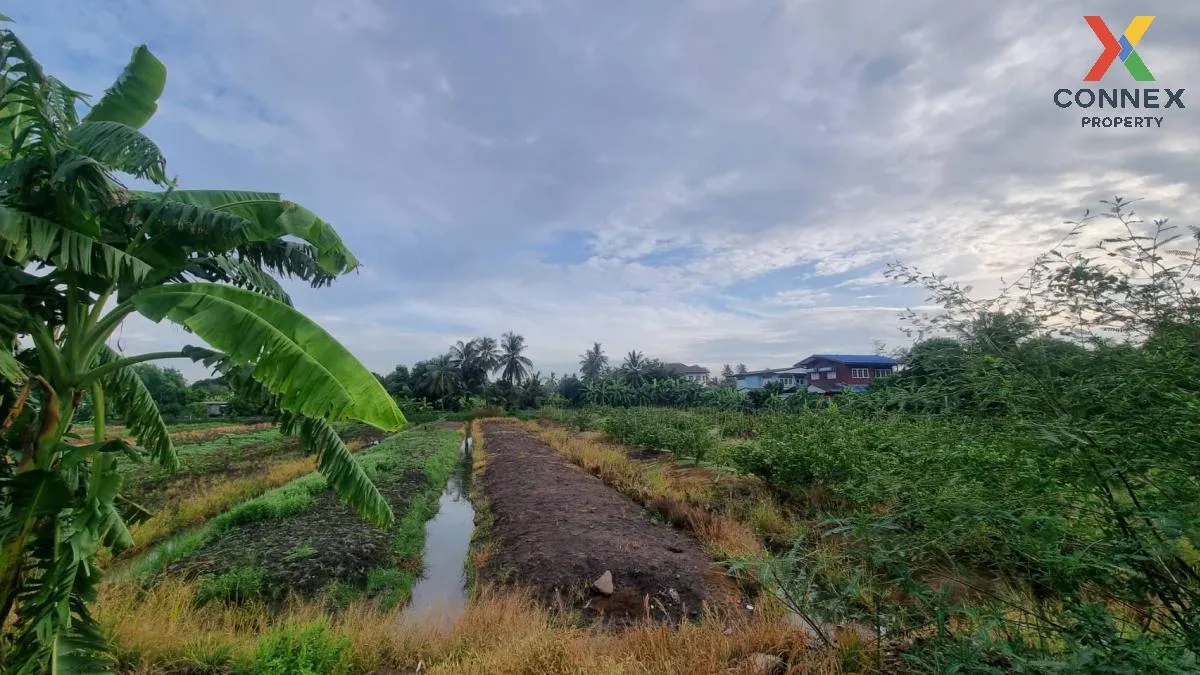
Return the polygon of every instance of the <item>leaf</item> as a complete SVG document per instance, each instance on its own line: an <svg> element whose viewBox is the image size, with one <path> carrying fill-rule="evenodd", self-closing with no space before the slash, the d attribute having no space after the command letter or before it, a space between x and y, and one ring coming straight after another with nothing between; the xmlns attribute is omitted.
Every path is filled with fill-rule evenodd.
<svg viewBox="0 0 1200 675"><path fill-rule="evenodd" d="M67 135L67 140L88 157L112 169L162 184L166 182L165 158L156 144L134 127L115 121L86 121L72 129Z"/></svg>
<svg viewBox="0 0 1200 675"><path fill-rule="evenodd" d="M130 365L106 373L101 380L104 389L106 403L121 416L129 430L142 446L148 450L152 459L171 471L178 468L179 461L173 447L167 427L148 389ZM98 364L102 365L119 359L118 355L105 345L98 354Z"/></svg>
<svg viewBox="0 0 1200 675"><path fill-rule="evenodd" d="M95 453L107 453L120 452L127 455L134 450L127 442L119 439L108 440L83 446L74 446L64 443L60 444L66 446L62 451L60 461L63 468L69 468L80 463Z"/></svg>
<svg viewBox="0 0 1200 675"><path fill-rule="evenodd" d="M18 362L13 353L7 350L0 350L0 377L9 382L16 385L23 384L28 377L23 366Z"/></svg>
<svg viewBox="0 0 1200 675"><path fill-rule="evenodd" d="M331 274L342 274L355 269L359 263L331 226L310 211L274 193L216 190L177 190L165 195L167 204L159 214L159 222L152 224L152 232L169 234L171 230L190 235L189 245L214 252L226 252L247 243L272 241L288 235L302 239L315 246L321 267ZM165 194L137 192L135 210L144 217L158 207Z"/></svg>
<svg viewBox="0 0 1200 675"><path fill-rule="evenodd" d="M224 256L196 259L187 262L186 272L205 281L224 282L262 294L289 305L292 304L290 297L273 277L252 261L243 258Z"/></svg>
<svg viewBox="0 0 1200 675"><path fill-rule="evenodd" d="M122 73L85 117L84 122L101 122L106 121L119 122L137 130L147 123L157 110L157 100L164 90L166 78L166 68L149 50L144 44L134 49L129 62Z"/></svg>
<svg viewBox="0 0 1200 675"><path fill-rule="evenodd" d="M149 265L135 257L83 234L61 226L54 222L5 205L0 205L0 241L10 242L19 250L27 250L38 259L50 261L59 267L87 274L92 272L94 264L98 263L109 277L131 279L138 282L152 270Z"/></svg>
<svg viewBox="0 0 1200 675"><path fill-rule="evenodd" d="M318 468L334 491L356 510L366 520L380 527L386 527L392 524L394 517L390 507L358 463L335 430L323 419L303 418L289 415L280 425L284 434L299 434L303 448L308 452L318 454Z"/></svg>
<svg viewBox="0 0 1200 675"><path fill-rule="evenodd" d="M138 311L155 322L167 318L188 328L238 363L254 365L252 376L273 393L280 394L280 407L303 416L334 420L348 418L356 419L388 431L398 430L406 424L404 417L374 375L343 346L316 323L285 304L254 292L225 285L197 284L172 284L143 290L132 297L131 301Z"/></svg>

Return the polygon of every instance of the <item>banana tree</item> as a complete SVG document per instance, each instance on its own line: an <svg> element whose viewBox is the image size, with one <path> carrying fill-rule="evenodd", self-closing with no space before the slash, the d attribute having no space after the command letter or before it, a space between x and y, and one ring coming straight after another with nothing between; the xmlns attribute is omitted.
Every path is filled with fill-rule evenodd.
<svg viewBox="0 0 1200 675"><path fill-rule="evenodd" d="M377 379L325 330L293 308L275 276L293 277L321 287L358 264L331 226L306 209L273 193L178 189L157 146L139 130L153 115L165 84L166 68L143 46L137 48L123 73L95 104L45 72L12 31L0 31L0 357L0 660L11 673L103 671L106 645L89 613L99 575L95 557L102 546L117 551L133 543L123 517L118 461L154 461L169 469L179 466L168 431L150 395L130 366L155 359L191 358L236 369L288 414L286 430L297 433L336 492L369 520L382 526L393 520L390 509L329 424L349 418L393 431L406 421ZM136 313L151 320L176 322L212 347L126 355L109 348L109 340L127 317ZM71 433L71 419L86 394L94 412L90 440ZM137 445L106 436L108 415L119 414ZM156 191L129 190L118 178L131 177Z"/></svg>

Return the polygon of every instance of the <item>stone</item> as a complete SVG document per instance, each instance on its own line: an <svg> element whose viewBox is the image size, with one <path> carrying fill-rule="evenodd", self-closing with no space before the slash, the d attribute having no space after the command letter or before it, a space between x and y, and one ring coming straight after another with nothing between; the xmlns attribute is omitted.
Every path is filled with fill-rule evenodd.
<svg viewBox="0 0 1200 675"><path fill-rule="evenodd" d="M614 583L611 571L607 570L593 583L593 587L602 594L606 596L612 595L614 591Z"/></svg>
<svg viewBox="0 0 1200 675"><path fill-rule="evenodd" d="M673 588L669 588L667 593L670 598L674 603L679 604L681 600L679 593Z"/></svg>
<svg viewBox="0 0 1200 675"><path fill-rule="evenodd" d="M748 671L757 675L773 675L786 671L786 663L780 658L771 654L761 653L755 653L747 656L743 661Z"/></svg>

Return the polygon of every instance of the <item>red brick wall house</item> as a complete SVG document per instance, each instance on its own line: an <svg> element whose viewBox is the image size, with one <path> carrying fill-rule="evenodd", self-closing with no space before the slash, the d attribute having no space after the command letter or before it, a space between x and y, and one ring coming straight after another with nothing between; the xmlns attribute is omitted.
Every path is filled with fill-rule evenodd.
<svg viewBox="0 0 1200 675"><path fill-rule="evenodd" d="M796 363L795 367L807 368L806 383L808 387L818 389L826 393L836 393L848 388L853 391L862 391L875 379L891 375L898 363L889 357L870 355L850 355L816 354Z"/></svg>

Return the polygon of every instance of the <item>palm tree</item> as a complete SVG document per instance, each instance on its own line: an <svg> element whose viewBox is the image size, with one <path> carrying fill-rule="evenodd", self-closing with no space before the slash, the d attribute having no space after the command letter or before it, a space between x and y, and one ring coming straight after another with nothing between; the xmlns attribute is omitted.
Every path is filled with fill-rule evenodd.
<svg viewBox="0 0 1200 675"><path fill-rule="evenodd" d="M444 402L447 397L455 393L459 375L459 368L450 354L444 354L430 361L426 366L424 373L423 389L439 401L439 405L444 409Z"/></svg>
<svg viewBox="0 0 1200 675"><path fill-rule="evenodd" d="M600 342L595 342L592 348L587 350L580 358L581 377L585 381L595 380L600 377L608 364L608 357L604 354Z"/></svg>
<svg viewBox="0 0 1200 675"><path fill-rule="evenodd" d="M630 350L620 368L620 373L627 383L633 386L640 386L646 380L649 364L643 354L635 350Z"/></svg>
<svg viewBox="0 0 1200 675"><path fill-rule="evenodd" d="M121 76L81 119L82 95L45 73L17 36L5 28L0 34L0 238L0 405L8 433L0 454L0 570L0 659L15 672L43 672L50 669L105 670L101 657L107 646L88 610L100 576L94 562L102 546L118 552L134 543L116 503L121 483L118 459L141 455L171 470L180 464L162 416L133 366L165 358L191 358L219 370L235 388L268 397L285 414L284 432L298 434L335 491L375 524L391 523L391 510L329 423L352 418L390 431L401 428L406 420L378 380L324 329L294 309L272 272L321 286L358 265L333 228L308 210L273 193L178 189L157 146L139 130L152 116L165 83L165 67L143 46L137 48ZM124 356L106 344L128 316L137 313L155 322L170 319L213 346ZM86 393L93 412L92 444L77 447L63 439ZM138 445L108 437L107 415L118 413ZM117 180L118 173L133 176L162 188L156 192L130 191Z"/></svg>
<svg viewBox="0 0 1200 675"><path fill-rule="evenodd" d="M499 365L501 372L501 380L511 385L519 385L527 378L533 363L529 358L521 355L525 348L524 337L510 331L502 335L501 348L499 359Z"/></svg>
<svg viewBox="0 0 1200 675"><path fill-rule="evenodd" d="M476 338L477 348L480 360L481 366L486 368L487 373L495 371L499 366L499 353L496 339L491 337L486 336L484 337Z"/></svg>
<svg viewBox="0 0 1200 675"><path fill-rule="evenodd" d="M469 395L479 393L487 382L488 373L493 369L492 358L481 349L481 339L477 338L465 342L461 340L451 347L450 354L451 361L457 372L457 376L464 392Z"/></svg>

